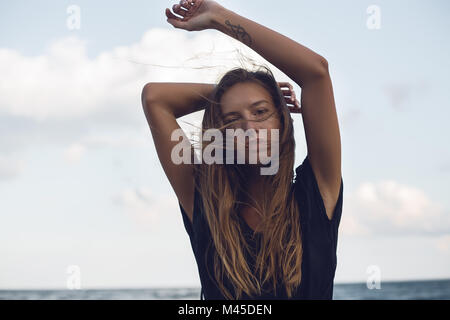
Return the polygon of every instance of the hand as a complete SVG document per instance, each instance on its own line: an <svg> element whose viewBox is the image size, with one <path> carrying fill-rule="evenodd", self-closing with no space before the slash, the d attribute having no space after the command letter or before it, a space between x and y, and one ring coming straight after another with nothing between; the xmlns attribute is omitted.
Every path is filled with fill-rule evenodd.
<svg viewBox="0 0 450 320"><path fill-rule="evenodd" d="M302 113L302 109L301 108L300 103L296 98L296 96L293 87L290 83L286 82L278 82L278 84L282 92L288 107L291 113Z"/></svg>
<svg viewBox="0 0 450 320"><path fill-rule="evenodd" d="M214 1L208 0L181 0L179 4L173 5L172 10L177 14L181 16L181 18L175 15L167 7L165 12L168 19L167 20L172 26L189 31L198 31L212 28L212 21L214 16L220 12L224 8Z"/></svg>

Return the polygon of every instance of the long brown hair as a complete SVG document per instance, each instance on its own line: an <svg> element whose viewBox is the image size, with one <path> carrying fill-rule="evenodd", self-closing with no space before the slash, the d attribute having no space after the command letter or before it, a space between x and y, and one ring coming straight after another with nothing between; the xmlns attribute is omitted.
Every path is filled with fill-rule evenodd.
<svg viewBox="0 0 450 320"><path fill-rule="evenodd" d="M276 107L276 113L268 116L278 116L281 126L279 134L279 169L275 175L261 176L264 182L261 188L263 203L245 204L256 209L261 218L262 229L258 254L252 251L244 236L238 215L238 209L247 193L245 189L245 173L241 166L226 164L200 164L194 165L195 186L200 193L205 217L210 230L214 246L214 276L219 288L227 299L239 299L244 292L251 297L261 295L265 284L269 284L275 293L279 284L285 285L287 297L291 297L300 284L301 273L302 244L298 208L293 193L292 187L295 146L293 122L282 93L274 76L268 67L260 66L258 70L252 71L242 68L234 68L224 75L208 98L202 123L202 132L214 128L223 131L228 126L224 124L219 101L223 94L236 83L250 82L259 84L269 92ZM223 283L223 276L227 276L234 288L234 294ZM255 259L254 270L247 262L245 257L251 253ZM202 142L200 152L210 143Z"/></svg>

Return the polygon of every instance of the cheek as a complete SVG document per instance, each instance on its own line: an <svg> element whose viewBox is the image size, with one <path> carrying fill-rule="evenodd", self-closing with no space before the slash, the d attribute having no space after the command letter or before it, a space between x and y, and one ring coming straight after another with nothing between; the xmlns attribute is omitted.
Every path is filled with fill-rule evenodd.
<svg viewBox="0 0 450 320"><path fill-rule="evenodd" d="M271 134L272 130L274 129L278 129L279 134L280 132L280 125L281 127L280 121L276 118L271 118L266 121L262 127L262 129L267 129L267 138L270 142Z"/></svg>

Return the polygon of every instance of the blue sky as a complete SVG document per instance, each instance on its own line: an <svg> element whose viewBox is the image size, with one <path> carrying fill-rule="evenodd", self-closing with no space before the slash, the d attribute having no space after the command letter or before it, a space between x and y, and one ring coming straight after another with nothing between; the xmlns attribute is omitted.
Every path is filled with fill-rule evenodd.
<svg viewBox="0 0 450 320"><path fill-rule="evenodd" d="M149 81L178 81L213 82L232 64L227 53L237 47L246 49L237 42L212 30L191 33L174 28L165 21L164 9L175 3L168 1L57 1L1 1L0 6L0 255L0 288L65 288L68 275L65 270L71 265L80 266L82 287L156 287L199 286L197 269L175 196L159 163L140 103L140 90ZM325 57L329 62L340 124L343 153L344 207L341 223L336 282L366 281L368 265L380 266L382 281L450 277L450 154L447 141L450 131L446 121L450 118L448 80L450 70L447 14L450 4L446 1L284 1L282 5L266 1L229 1L221 2L225 7L294 39ZM307 156L301 115L293 115L296 125L296 166ZM66 25L68 6L75 4L81 9L81 30L69 30ZM366 25L369 5L377 5L381 10L381 30L369 30ZM200 112L180 119L181 127L189 129L182 121L200 122ZM196 70L192 68L203 65L225 65L224 69ZM212 52L212 56L186 61L197 54ZM279 81L290 79L275 69ZM179 66L183 68L165 68L156 65Z"/></svg>

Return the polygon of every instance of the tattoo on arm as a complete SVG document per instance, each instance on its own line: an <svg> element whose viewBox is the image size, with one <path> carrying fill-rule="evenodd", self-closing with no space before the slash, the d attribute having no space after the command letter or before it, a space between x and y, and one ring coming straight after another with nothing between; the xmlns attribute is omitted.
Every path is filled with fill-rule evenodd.
<svg viewBox="0 0 450 320"><path fill-rule="evenodd" d="M238 24L239 25L234 25L228 20L226 20L225 23L231 30L232 34L233 37L241 41L245 44L249 46L251 46L252 42L252 38L251 37L245 30L245 29Z"/></svg>

